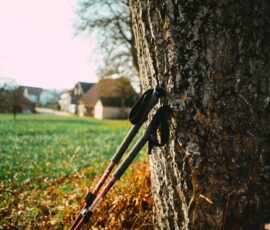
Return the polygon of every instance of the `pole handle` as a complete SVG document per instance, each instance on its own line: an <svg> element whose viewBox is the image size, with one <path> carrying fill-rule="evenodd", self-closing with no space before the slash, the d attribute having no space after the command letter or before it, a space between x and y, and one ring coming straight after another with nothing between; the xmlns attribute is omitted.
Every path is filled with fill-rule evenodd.
<svg viewBox="0 0 270 230"><path fill-rule="evenodd" d="M145 92L139 99L132 108L129 115L129 119L131 123L135 125L142 124L147 120L148 116L148 115L151 110L158 102L159 98L164 97L166 94L164 89L160 87L152 89L150 89Z"/></svg>
<svg viewBox="0 0 270 230"><path fill-rule="evenodd" d="M133 125L129 132L117 150L113 157L111 161L115 164L118 164L123 155L140 128L143 123L147 120L148 116L149 113L152 109L158 102L159 98L164 97L166 93L164 89L159 87L159 88L150 89L145 92L139 99L132 108L129 115L129 119L130 121Z"/></svg>

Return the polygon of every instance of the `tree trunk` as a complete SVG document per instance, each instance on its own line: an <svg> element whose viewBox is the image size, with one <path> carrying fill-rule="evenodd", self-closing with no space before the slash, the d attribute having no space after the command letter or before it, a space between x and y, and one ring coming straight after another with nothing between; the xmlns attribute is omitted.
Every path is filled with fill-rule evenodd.
<svg viewBox="0 0 270 230"><path fill-rule="evenodd" d="M13 111L13 119L16 120L16 116L17 112L16 106L13 106L12 113Z"/></svg>
<svg viewBox="0 0 270 230"><path fill-rule="evenodd" d="M167 92L167 97L162 103L170 105L172 111L170 126L170 144L161 148L154 148L150 161L151 176L154 201L154 224L157 229L263 229L264 224L270 221L270 65L269 61L270 51L270 4L268 0L254 1L225 0L219 1L151 0L130 0L142 86L144 90L156 86L163 86Z"/></svg>

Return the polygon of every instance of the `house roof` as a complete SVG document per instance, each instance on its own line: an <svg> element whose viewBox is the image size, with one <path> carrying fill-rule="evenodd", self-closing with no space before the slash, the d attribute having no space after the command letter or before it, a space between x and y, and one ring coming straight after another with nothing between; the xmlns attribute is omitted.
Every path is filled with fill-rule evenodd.
<svg viewBox="0 0 270 230"><path fill-rule="evenodd" d="M43 90L42 88L37 87L25 86L21 86L22 88L27 90L28 94L33 95L37 95L37 96L41 94Z"/></svg>
<svg viewBox="0 0 270 230"><path fill-rule="evenodd" d="M86 93L91 87L95 85L95 83L81 82L76 83L79 84L81 87L84 93Z"/></svg>
<svg viewBox="0 0 270 230"><path fill-rule="evenodd" d="M123 102L125 106L131 106L137 98L137 94L131 85L128 79L121 77L123 78L111 79L103 79L101 80L91 88L87 92L85 95L80 98L80 102L84 104L87 107L94 107L97 101L100 100L104 104L102 105L118 107L122 105Z"/></svg>
<svg viewBox="0 0 270 230"><path fill-rule="evenodd" d="M95 83L79 82L77 82L72 90L70 90L71 94L71 104L78 104L80 97L86 93L89 89L95 85ZM77 86L81 87L82 93L78 95L74 93L74 91Z"/></svg>

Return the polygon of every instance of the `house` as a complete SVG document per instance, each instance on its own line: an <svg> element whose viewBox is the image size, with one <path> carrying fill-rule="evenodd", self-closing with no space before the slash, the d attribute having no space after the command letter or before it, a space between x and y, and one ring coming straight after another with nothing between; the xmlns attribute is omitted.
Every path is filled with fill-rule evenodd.
<svg viewBox="0 0 270 230"><path fill-rule="evenodd" d="M94 86L95 83L79 82L77 82L73 88L73 89L65 91L61 94L60 93L58 104L59 102L60 109L63 111L65 111L76 114L78 110L78 102L81 97L84 96L89 89Z"/></svg>
<svg viewBox="0 0 270 230"><path fill-rule="evenodd" d="M40 96L43 91L43 89L38 87L22 86L21 86L23 90L23 93L24 97L25 97L30 101L34 103L39 104L40 102Z"/></svg>
<svg viewBox="0 0 270 230"><path fill-rule="evenodd" d="M92 116L99 119L114 118L127 118L130 110L138 95L137 94L131 85L128 79L123 77L116 79L104 79L100 81L89 90L79 101L78 112L79 116Z"/></svg>
<svg viewBox="0 0 270 230"><path fill-rule="evenodd" d="M42 106L44 106L53 105L51 104L57 105L59 92L57 90L49 89L44 89L40 95L39 101Z"/></svg>
<svg viewBox="0 0 270 230"><path fill-rule="evenodd" d="M63 91L59 96L59 98L58 103L61 111L70 111L70 108L69 108L71 104L71 90L65 90L67 91Z"/></svg>

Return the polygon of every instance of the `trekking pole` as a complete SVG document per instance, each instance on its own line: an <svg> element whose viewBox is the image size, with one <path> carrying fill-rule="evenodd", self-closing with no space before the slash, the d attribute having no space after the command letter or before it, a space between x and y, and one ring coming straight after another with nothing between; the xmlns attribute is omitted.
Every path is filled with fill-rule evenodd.
<svg viewBox="0 0 270 230"><path fill-rule="evenodd" d="M151 89L146 91L135 104L131 111L129 115L129 119L131 122L133 124L128 133L120 145L116 152L112 158L110 163L106 169L92 192L88 192L85 198L85 203L80 213L75 220L70 230L75 230L78 223L82 222L85 217L84 209L85 211L91 206L95 199L100 189L105 182L108 177L113 169L119 162L123 155L134 138L142 125L147 119L148 115L152 108L156 105L158 101L161 97L165 96L165 91L161 88Z"/></svg>
<svg viewBox="0 0 270 230"><path fill-rule="evenodd" d="M93 202L89 209L85 207L82 211L83 218L78 223L74 230L80 230L84 223L87 223L96 209L116 182L118 180L119 180L135 158L146 143L150 138L154 138L156 140L152 140L154 145L161 146L168 142L168 124L164 123L166 119L165 114L168 110L164 107L162 107L159 109L147 128L140 139L136 143L130 151L124 160L117 169L110 180L107 184L102 191ZM159 125L164 126L161 128L166 130L161 137L161 143L156 143L158 142L156 137L153 137L153 135L156 135L157 129Z"/></svg>

